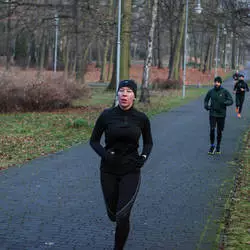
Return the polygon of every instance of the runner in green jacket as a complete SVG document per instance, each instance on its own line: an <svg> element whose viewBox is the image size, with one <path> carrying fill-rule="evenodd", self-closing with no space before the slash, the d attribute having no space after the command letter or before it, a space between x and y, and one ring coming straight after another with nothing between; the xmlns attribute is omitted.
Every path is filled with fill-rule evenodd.
<svg viewBox="0 0 250 250"><path fill-rule="evenodd" d="M220 154L220 145L222 137L222 132L224 128L226 114L226 110L227 106L229 106L233 104L233 99L231 95L228 90L227 90L221 86L222 82L222 78L219 76L214 79L214 88L210 89L207 94L204 100L204 109L209 110L210 132L210 141L211 145L208 154L213 154L215 153ZM217 126L217 143L216 148L214 143L215 141L215 129Z"/></svg>

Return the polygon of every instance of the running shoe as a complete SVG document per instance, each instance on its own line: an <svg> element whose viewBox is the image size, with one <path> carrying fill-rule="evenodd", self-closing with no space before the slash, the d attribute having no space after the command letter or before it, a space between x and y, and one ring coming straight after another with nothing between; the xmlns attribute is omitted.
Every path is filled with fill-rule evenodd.
<svg viewBox="0 0 250 250"><path fill-rule="evenodd" d="M220 147L218 144L216 147L215 154L221 154Z"/></svg>
<svg viewBox="0 0 250 250"><path fill-rule="evenodd" d="M215 146L212 145L209 150L208 153L208 154L213 155L215 152Z"/></svg>

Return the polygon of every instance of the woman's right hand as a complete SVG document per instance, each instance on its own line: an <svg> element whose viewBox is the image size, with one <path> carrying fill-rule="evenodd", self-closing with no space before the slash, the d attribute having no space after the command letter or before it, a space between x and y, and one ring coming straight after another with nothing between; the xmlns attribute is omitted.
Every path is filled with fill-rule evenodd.
<svg viewBox="0 0 250 250"><path fill-rule="evenodd" d="M110 161L114 160L115 154L115 153L112 149L108 149L106 152L105 156L104 157L105 162L106 161Z"/></svg>
<svg viewBox="0 0 250 250"><path fill-rule="evenodd" d="M146 160L146 157L143 155L139 155L137 159L137 168L142 168Z"/></svg>

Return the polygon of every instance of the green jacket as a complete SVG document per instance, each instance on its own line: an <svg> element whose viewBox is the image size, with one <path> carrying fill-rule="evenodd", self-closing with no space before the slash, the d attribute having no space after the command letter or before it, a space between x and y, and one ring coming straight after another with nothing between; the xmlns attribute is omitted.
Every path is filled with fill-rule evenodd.
<svg viewBox="0 0 250 250"><path fill-rule="evenodd" d="M232 105L233 103L233 99L231 95L228 90L227 90L222 87L221 87L217 89L214 87L213 89L209 90L204 100L204 107L205 109L210 111L210 116L219 117L226 117L226 107Z"/></svg>

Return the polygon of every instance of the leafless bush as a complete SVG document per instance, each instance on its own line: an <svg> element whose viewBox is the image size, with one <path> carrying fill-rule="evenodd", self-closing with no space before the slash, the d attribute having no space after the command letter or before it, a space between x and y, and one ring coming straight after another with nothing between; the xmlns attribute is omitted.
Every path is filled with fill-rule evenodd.
<svg viewBox="0 0 250 250"><path fill-rule="evenodd" d="M181 87L181 82L177 80L167 79L162 79L159 78L155 79L152 83L152 89L156 90L160 89L161 90L176 89L180 89Z"/></svg>
<svg viewBox="0 0 250 250"><path fill-rule="evenodd" d="M0 112L12 112L43 111L48 111L50 110L68 107L71 105L72 100L85 97L87 98L90 92L88 88L75 82L71 80L64 81L62 77L53 78L48 76L43 75L39 77L28 78L22 77L20 78L16 77L12 74L4 74L0 76Z"/></svg>

